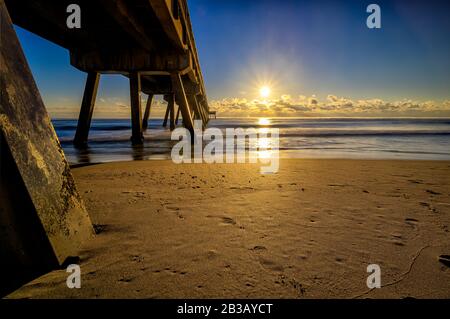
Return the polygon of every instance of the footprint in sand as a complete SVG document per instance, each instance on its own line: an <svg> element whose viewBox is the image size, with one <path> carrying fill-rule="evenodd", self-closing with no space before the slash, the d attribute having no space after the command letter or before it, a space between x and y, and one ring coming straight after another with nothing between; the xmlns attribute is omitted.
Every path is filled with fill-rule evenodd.
<svg viewBox="0 0 450 319"><path fill-rule="evenodd" d="M335 261L339 263L342 263L346 260L344 258L340 257L335 257Z"/></svg>
<svg viewBox="0 0 450 319"><path fill-rule="evenodd" d="M421 180L410 180L412 179L408 180L410 183L417 184L423 184L423 181Z"/></svg>
<svg viewBox="0 0 450 319"><path fill-rule="evenodd" d="M144 257L143 257L139 255L131 255L130 258L131 261L135 262L140 263L144 261Z"/></svg>
<svg viewBox="0 0 450 319"><path fill-rule="evenodd" d="M306 254L300 254L296 256L298 257L297 258L301 260L307 260L309 256Z"/></svg>
<svg viewBox="0 0 450 319"><path fill-rule="evenodd" d="M259 260L260 264L265 268L270 270L278 272L282 272L284 271L284 267L281 265L277 263L272 260L266 258L260 257Z"/></svg>
<svg viewBox="0 0 450 319"><path fill-rule="evenodd" d="M184 271L174 270L169 267L165 267L167 268L164 268L164 272L165 272L171 275L186 275L187 273L187 271ZM162 270L157 269L152 272L157 274L162 272Z"/></svg>
<svg viewBox="0 0 450 319"><path fill-rule="evenodd" d="M208 215L205 217L210 218L216 218L220 219L220 221L219 225L227 226L232 225L236 225L237 223L233 218L225 216L216 216ZM243 229L242 225L240 228Z"/></svg>
<svg viewBox="0 0 450 319"><path fill-rule="evenodd" d="M393 240L391 241L394 245L399 246L405 246L405 245L402 241L398 240Z"/></svg>
<svg viewBox="0 0 450 319"><path fill-rule="evenodd" d="M123 277L125 278L121 278L117 281L122 282L128 283L130 282L134 279L133 278Z"/></svg>
<svg viewBox="0 0 450 319"><path fill-rule="evenodd" d="M221 223L227 225L235 225L236 223L236 222L233 218L227 217L221 217Z"/></svg>
<svg viewBox="0 0 450 319"><path fill-rule="evenodd" d="M250 249L250 250L255 251L264 251L268 249L264 246L260 245L257 245L251 248Z"/></svg>
<svg viewBox="0 0 450 319"><path fill-rule="evenodd" d="M413 218L405 218L406 225L407 224L411 226L416 227L418 222L418 220Z"/></svg>
<svg viewBox="0 0 450 319"><path fill-rule="evenodd" d="M180 208L175 206L165 206L165 209L169 210L178 211L180 210Z"/></svg>
<svg viewBox="0 0 450 319"><path fill-rule="evenodd" d="M419 204L424 207L428 208L431 212L435 213L439 213L439 212L436 208L432 207L432 205L428 203L424 202L420 202Z"/></svg>
<svg viewBox="0 0 450 319"><path fill-rule="evenodd" d="M439 257L439 261L447 267L449 267L450 269L450 255L440 255Z"/></svg>

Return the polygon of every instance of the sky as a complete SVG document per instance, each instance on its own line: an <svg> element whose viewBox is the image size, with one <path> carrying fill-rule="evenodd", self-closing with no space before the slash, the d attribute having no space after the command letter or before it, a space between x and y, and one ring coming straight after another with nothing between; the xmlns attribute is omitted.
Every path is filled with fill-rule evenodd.
<svg viewBox="0 0 450 319"><path fill-rule="evenodd" d="M313 1L237 0L188 0L190 14L211 109L217 110L220 116L450 116L450 21L449 16L450 2L442 0L416 1L370 1L358 0L342 1L320 0ZM52 117L76 117L79 111L86 75L69 65L69 52L17 27L17 32L45 103ZM94 117L129 117L129 96L127 79L118 75L108 75L101 78ZM381 7L381 29L369 29L366 24L367 16L366 8L373 2ZM154 116L161 116L165 105L157 99Z"/></svg>

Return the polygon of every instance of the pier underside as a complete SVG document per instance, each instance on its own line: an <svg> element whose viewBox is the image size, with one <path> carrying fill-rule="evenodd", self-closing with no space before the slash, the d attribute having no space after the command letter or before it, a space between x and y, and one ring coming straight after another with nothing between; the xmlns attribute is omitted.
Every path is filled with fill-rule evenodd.
<svg viewBox="0 0 450 319"><path fill-rule="evenodd" d="M178 107L185 127L193 130L193 119L201 119L205 127L209 119L208 114L209 109L186 1L178 0L82 0L77 2L80 8L81 18L81 28L69 29L66 23L66 8L73 1L67 0L56 1L46 0L6 0L7 7L15 24L65 48L70 51L70 63L78 69L88 74L79 117L79 123L74 142L77 146L87 145L90 124L94 107L96 94L101 74L118 74L128 77L130 82L130 111L132 126L132 142L137 145L143 142L143 132L150 114L150 104L147 103L146 112L141 112L140 93L148 94L150 102L155 95L173 96ZM174 108L168 103L168 117Z"/></svg>

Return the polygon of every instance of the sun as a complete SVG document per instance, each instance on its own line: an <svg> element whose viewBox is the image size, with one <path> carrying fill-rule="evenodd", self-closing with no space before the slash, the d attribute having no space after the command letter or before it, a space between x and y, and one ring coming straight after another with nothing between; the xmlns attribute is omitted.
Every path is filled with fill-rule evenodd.
<svg viewBox="0 0 450 319"><path fill-rule="evenodd" d="M271 90L268 86L262 86L259 90L260 96L264 98L266 98L270 96Z"/></svg>

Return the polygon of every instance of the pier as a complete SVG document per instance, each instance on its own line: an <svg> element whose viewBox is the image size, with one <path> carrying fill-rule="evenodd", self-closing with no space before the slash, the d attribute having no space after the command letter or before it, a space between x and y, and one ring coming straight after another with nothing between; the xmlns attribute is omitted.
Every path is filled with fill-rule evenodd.
<svg viewBox="0 0 450 319"><path fill-rule="evenodd" d="M212 118L217 119L217 111L210 111L209 110L208 115L210 119Z"/></svg>
<svg viewBox="0 0 450 319"><path fill-rule="evenodd" d="M130 110L133 144L141 144L150 114L152 98L156 95L163 95L168 104L165 121L170 120L170 129L175 127L176 112L181 114L183 126L190 130L193 130L193 120L201 119L206 127L209 111L205 88L186 0L81 0L76 2L80 8L81 22L80 28L68 28L66 20L69 15L65 10L74 1L64 0L59 1L43 0L5 0L13 23L69 50L71 65L87 74L87 78L74 143L78 146L86 146L98 86L102 74L118 74L128 77L130 86ZM141 92L149 96L144 113L141 106ZM174 103L178 106L177 112Z"/></svg>
<svg viewBox="0 0 450 319"><path fill-rule="evenodd" d="M181 117L182 125L193 132L193 120L200 119L206 128L209 118L209 108L186 0L79 0L75 2L80 7L81 21L79 28L70 28L67 23L68 7L74 0L0 0L0 89L1 93L0 114L0 229L0 257L2 269L0 296L12 291L23 284L51 270L59 267L78 254L78 250L84 241L94 236L94 228L75 184L67 161L62 150L12 24L17 25L68 50L71 65L87 74L74 143L78 147L86 146L99 83L102 74L117 74L128 78L130 90L130 114L132 126L132 144L143 144L143 131L147 129L154 95L163 95L168 104L164 123L174 130ZM149 96L143 113L141 104L141 93Z"/></svg>

